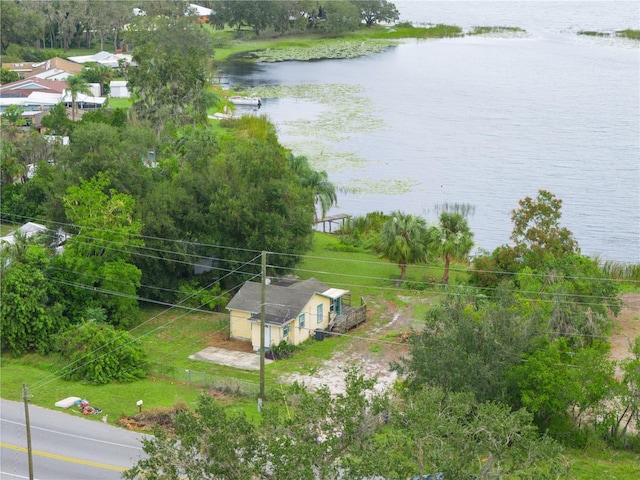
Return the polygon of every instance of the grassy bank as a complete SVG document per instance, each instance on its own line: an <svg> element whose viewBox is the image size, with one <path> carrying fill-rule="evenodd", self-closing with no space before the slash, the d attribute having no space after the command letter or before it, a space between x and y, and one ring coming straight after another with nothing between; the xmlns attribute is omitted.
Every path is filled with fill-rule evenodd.
<svg viewBox="0 0 640 480"><path fill-rule="evenodd" d="M220 41L215 50L214 60L218 63L223 63L231 58L267 62L294 60L300 61L330 58L351 58L379 52L406 39L429 39L464 36L462 29L456 26L438 25L431 27L414 27L409 24L403 24L392 27L383 27L363 28L354 32L331 36L307 32L276 37L253 38L249 35L240 39L231 39L236 34L224 31L225 41L219 32L213 35Z"/></svg>

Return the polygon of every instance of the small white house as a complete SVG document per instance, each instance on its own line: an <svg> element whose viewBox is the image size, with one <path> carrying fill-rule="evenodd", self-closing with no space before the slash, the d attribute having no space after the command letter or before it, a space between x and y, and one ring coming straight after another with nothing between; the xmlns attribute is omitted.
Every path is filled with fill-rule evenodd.
<svg viewBox="0 0 640 480"><path fill-rule="evenodd" d="M116 80L110 82L110 97L115 98L130 98L130 93L127 87L127 81L114 81Z"/></svg>

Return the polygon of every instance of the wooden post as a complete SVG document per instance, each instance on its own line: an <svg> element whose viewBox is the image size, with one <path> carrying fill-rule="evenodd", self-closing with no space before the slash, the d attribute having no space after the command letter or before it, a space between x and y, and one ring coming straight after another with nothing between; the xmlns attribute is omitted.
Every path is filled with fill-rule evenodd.
<svg viewBox="0 0 640 480"><path fill-rule="evenodd" d="M25 422L26 428L27 448L28 457L29 475L29 479L34 480L33 464L32 457L31 435L30 428L30 424L28 402L27 389L26 384L23 384L23 399L25 411Z"/></svg>
<svg viewBox="0 0 640 480"><path fill-rule="evenodd" d="M261 298L260 321L261 328L260 329L260 395L258 401L258 410L260 411L262 406L262 402L265 396L265 339L266 317L265 309L266 295L266 252L262 251L261 284Z"/></svg>

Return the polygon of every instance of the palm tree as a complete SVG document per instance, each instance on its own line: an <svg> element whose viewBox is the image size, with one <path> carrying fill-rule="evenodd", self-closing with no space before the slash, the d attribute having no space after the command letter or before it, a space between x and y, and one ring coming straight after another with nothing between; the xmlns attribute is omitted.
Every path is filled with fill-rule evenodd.
<svg viewBox="0 0 640 480"><path fill-rule="evenodd" d="M114 70L110 67L105 65L99 64L93 68L100 80L100 92L101 96L105 96L104 95L109 92L106 91L110 81L114 78Z"/></svg>
<svg viewBox="0 0 640 480"><path fill-rule="evenodd" d="M303 187L312 189L314 196L314 203L316 206L319 204L321 208L322 218L324 218L328 210L333 206L337 204L337 196L335 187L328 179L328 174L324 171L317 171L312 169L306 156L296 156L289 152L288 155L289 162L293 170L300 177L300 183ZM319 220L317 213L317 207L314 212L315 222Z"/></svg>
<svg viewBox="0 0 640 480"><path fill-rule="evenodd" d="M49 238L46 233L35 233L29 234L24 232L19 228L13 232L13 243L7 243L3 242L0 245L0 266L4 267L13 262L20 263L27 263L27 251L31 245L39 245L45 247L49 245Z"/></svg>
<svg viewBox="0 0 640 480"><path fill-rule="evenodd" d="M379 246L384 256L394 263L397 263L401 271L401 280L405 280L407 264L411 264L426 261L426 223L423 218L414 215L397 212L393 212L390 219L383 225L379 241Z"/></svg>
<svg viewBox="0 0 640 480"><path fill-rule="evenodd" d="M70 94L72 101L72 120L75 122L77 106L77 98L79 93L90 94L91 92L88 85L83 77L79 75L67 77L66 82L68 85L68 90Z"/></svg>
<svg viewBox="0 0 640 480"><path fill-rule="evenodd" d="M447 285L449 280L449 270L452 259L466 259L474 244L473 239L473 234L470 229L467 221L463 213L443 211L440 215L439 220L439 224L429 228L427 232L427 240L429 251L438 256L444 258L445 262L442 284Z"/></svg>

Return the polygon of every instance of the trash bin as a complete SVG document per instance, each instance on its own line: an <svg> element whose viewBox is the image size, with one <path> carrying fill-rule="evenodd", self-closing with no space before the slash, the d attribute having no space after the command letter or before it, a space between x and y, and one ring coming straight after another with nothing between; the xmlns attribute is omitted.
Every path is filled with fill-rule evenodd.
<svg viewBox="0 0 640 480"><path fill-rule="evenodd" d="M322 341L324 338L324 334L325 334L324 330L317 328L319 329L315 329L315 340L320 341Z"/></svg>

